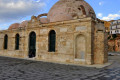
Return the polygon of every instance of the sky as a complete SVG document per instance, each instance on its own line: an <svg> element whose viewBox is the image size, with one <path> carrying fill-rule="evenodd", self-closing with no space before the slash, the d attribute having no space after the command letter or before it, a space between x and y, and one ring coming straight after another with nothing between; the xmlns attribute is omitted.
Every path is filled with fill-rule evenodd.
<svg viewBox="0 0 120 80"><path fill-rule="evenodd" d="M0 30L3 30L8 29L9 26L14 23L20 23L25 20L30 20L32 15L35 15L36 16L43 13L48 13L51 7L58 1L60 0L0 0ZM120 19L120 0L84 0L91 5L95 12L97 17L98 18L100 19L109 21L110 20L115 20Z"/></svg>

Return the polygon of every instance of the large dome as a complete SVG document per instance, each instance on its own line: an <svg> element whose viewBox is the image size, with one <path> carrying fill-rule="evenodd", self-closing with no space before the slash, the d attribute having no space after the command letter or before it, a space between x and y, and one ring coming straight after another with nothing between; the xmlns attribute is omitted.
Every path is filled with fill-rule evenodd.
<svg viewBox="0 0 120 80"><path fill-rule="evenodd" d="M96 17L95 13L93 9L88 3L83 0L59 0L50 10L47 17L49 18L47 19L51 22L54 22L68 20L82 18L87 17L91 17L95 19Z"/></svg>

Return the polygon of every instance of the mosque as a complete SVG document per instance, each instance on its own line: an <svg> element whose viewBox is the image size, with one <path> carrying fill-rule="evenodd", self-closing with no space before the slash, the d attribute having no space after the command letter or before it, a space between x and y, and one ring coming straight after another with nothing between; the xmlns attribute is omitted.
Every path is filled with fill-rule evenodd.
<svg viewBox="0 0 120 80"><path fill-rule="evenodd" d="M37 16L32 16L30 21L24 21L21 23L15 23L9 26L8 30L4 30L0 31L0 56L4 56L17 58L26 59L34 59L34 60L50 62L61 63L70 64L68 63L77 64L91 65L94 64L103 64L107 62L108 61L107 50L108 46L107 45L107 34L105 31L104 23L100 21L100 20L96 18L96 15L93 9L88 3L83 0L60 0L56 3L55 3L48 13L41 14Z"/></svg>

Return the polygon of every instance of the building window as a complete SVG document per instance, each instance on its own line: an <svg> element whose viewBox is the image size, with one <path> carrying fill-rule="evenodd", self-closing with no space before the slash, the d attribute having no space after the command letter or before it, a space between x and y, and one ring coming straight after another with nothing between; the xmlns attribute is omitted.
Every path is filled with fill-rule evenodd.
<svg viewBox="0 0 120 80"><path fill-rule="evenodd" d="M49 33L49 52L55 52L56 39L56 32L53 30L52 29Z"/></svg>
<svg viewBox="0 0 120 80"><path fill-rule="evenodd" d="M8 35L5 35L4 38L4 49L7 49L8 47Z"/></svg>
<svg viewBox="0 0 120 80"><path fill-rule="evenodd" d="M119 32L119 30L116 31Z"/></svg>
<svg viewBox="0 0 120 80"><path fill-rule="evenodd" d="M118 24L118 21L116 21L116 24Z"/></svg>
<svg viewBox="0 0 120 80"><path fill-rule="evenodd" d="M111 29L112 31L112 27L111 25Z"/></svg>
<svg viewBox="0 0 120 80"><path fill-rule="evenodd" d="M113 25L113 22L110 23Z"/></svg>
<svg viewBox="0 0 120 80"><path fill-rule="evenodd" d="M19 34L16 34L15 39L15 50L19 50L19 41L20 37Z"/></svg>

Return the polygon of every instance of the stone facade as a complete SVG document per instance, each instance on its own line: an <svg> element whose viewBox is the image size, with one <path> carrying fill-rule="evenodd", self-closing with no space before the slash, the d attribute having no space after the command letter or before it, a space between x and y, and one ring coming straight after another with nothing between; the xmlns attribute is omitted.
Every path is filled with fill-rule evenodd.
<svg viewBox="0 0 120 80"><path fill-rule="evenodd" d="M51 62L65 63L80 64L89 64L87 65L96 64L103 64L107 62L107 35L105 31L105 27L104 27L103 23L96 21L95 16L94 17L90 16L90 17L79 18L67 20L53 22L49 22L49 20L45 19L44 23L40 23L41 18L39 21L38 18L34 16L32 16L30 21L28 21L28 24L23 27L12 28L7 30L1 31L0 32L0 55L3 56L13 57L20 58L29 59L30 49L30 35L33 31L34 32L36 36L35 51L35 57L32 57L36 60ZM50 31L54 31L55 33L55 51L49 51L50 39ZM15 49L16 41L15 42L16 37L15 38L16 34L20 34L19 49L17 50ZM9 36L8 37L8 44L7 49L4 49L5 41L5 35ZM59 1L63 1L65 0L61 0ZM82 1L84 0L79 0Z"/></svg>

